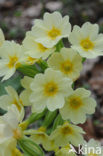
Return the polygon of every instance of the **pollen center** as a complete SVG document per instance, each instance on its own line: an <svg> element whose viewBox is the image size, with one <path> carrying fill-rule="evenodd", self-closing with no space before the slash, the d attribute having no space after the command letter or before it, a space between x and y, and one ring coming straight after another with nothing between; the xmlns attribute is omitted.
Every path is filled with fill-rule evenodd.
<svg viewBox="0 0 103 156"><path fill-rule="evenodd" d="M44 90L45 95L48 96L54 96L58 91L58 87L56 83L51 81L52 82L49 82L45 85Z"/></svg>
<svg viewBox="0 0 103 156"><path fill-rule="evenodd" d="M61 31L58 29L54 27L48 32L48 36L53 40L57 38L57 37L61 35Z"/></svg>
<svg viewBox="0 0 103 156"><path fill-rule="evenodd" d="M69 99L69 103L72 108L74 109L78 109L83 105L81 99L78 97L73 97Z"/></svg>
<svg viewBox="0 0 103 156"><path fill-rule="evenodd" d="M68 135L73 133L73 131L71 127L67 126L66 126L62 128L61 131L63 135Z"/></svg>
<svg viewBox="0 0 103 156"><path fill-rule="evenodd" d="M81 44L82 48L86 51L90 50L94 48L94 45L92 41L91 42L89 38L85 38L87 39L82 40L80 44Z"/></svg>
<svg viewBox="0 0 103 156"><path fill-rule="evenodd" d="M38 47L40 51L40 52L44 52L49 48L44 47L41 43L38 43Z"/></svg>
<svg viewBox="0 0 103 156"><path fill-rule="evenodd" d="M10 68L13 68L17 61L18 61L18 57L16 56L12 56L14 57L10 56L9 59L9 63L6 65Z"/></svg>
<svg viewBox="0 0 103 156"><path fill-rule="evenodd" d="M68 73L72 72L72 67L73 67L72 63L68 60L66 61L61 64L61 71L65 74L70 74Z"/></svg>

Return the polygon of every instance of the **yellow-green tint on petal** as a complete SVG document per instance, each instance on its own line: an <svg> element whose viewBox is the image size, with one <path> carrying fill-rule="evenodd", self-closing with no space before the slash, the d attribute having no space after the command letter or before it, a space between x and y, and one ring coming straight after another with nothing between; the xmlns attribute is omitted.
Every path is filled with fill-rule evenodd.
<svg viewBox="0 0 103 156"><path fill-rule="evenodd" d="M9 59L9 63L6 65L10 68L13 68L17 61L18 61L18 57L16 56L10 56Z"/></svg>
<svg viewBox="0 0 103 156"><path fill-rule="evenodd" d="M61 35L61 31L57 28L54 26L53 26L51 30L48 32L48 36L53 40L57 38L57 37Z"/></svg>
<svg viewBox="0 0 103 156"><path fill-rule="evenodd" d="M35 63L37 60L36 58L33 58L29 56L27 58L27 62L31 64L31 65Z"/></svg>
<svg viewBox="0 0 103 156"><path fill-rule="evenodd" d="M20 105L16 99L14 99L13 104L16 105L17 108L20 112L21 110L21 106Z"/></svg>
<svg viewBox="0 0 103 156"><path fill-rule="evenodd" d="M47 139L46 135L43 133L39 133L34 135L38 138L44 139L43 140Z"/></svg>
<svg viewBox="0 0 103 156"><path fill-rule="evenodd" d="M44 87L44 95L49 96L54 96L58 91L58 86L55 82L51 81L51 82L46 83Z"/></svg>
<svg viewBox="0 0 103 156"><path fill-rule="evenodd" d="M44 52L49 48L44 47L41 43L38 43L38 47L40 51L40 52Z"/></svg>
<svg viewBox="0 0 103 156"><path fill-rule="evenodd" d="M83 104L81 99L79 98L81 97L76 96L78 97L75 96L73 97L72 97L68 99L69 105L70 105L72 109L79 109Z"/></svg>
<svg viewBox="0 0 103 156"><path fill-rule="evenodd" d="M11 156L23 156L23 154L16 148L12 150L12 152Z"/></svg>
<svg viewBox="0 0 103 156"><path fill-rule="evenodd" d="M94 48L94 43L88 38L84 38L86 39L81 40L80 44L82 48L86 51L91 50Z"/></svg>
<svg viewBox="0 0 103 156"><path fill-rule="evenodd" d="M72 72L73 67L72 63L68 60L67 60L62 63L61 64L61 70L64 74L68 74Z"/></svg>
<svg viewBox="0 0 103 156"><path fill-rule="evenodd" d="M46 132L46 128L44 127L40 127L38 130L38 132Z"/></svg>
<svg viewBox="0 0 103 156"><path fill-rule="evenodd" d="M13 137L18 140L19 139L22 137L22 131L21 130L17 128L18 129L13 130Z"/></svg>
<svg viewBox="0 0 103 156"><path fill-rule="evenodd" d="M19 124L19 126L23 131L26 130L29 124L29 123L26 119L25 121Z"/></svg>

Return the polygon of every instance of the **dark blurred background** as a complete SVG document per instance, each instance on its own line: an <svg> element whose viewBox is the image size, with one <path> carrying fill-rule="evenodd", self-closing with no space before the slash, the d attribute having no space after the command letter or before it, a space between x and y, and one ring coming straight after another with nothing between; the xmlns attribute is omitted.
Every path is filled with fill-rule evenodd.
<svg viewBox="0 0 103 156"><path fill-rule="evenodd" d="M103 0L0 0L0 27L3 29L6 39L11 40L15 40L21 43L22 40L25 36L25 32L30 29L33 23L36 18L42 18L43 15L45 11L52 12L57 10L59 11L64 15L69 15L72 26L76 24L81 26L84 22L89 21L93 23L98 23L100 27L100 32L103 32ZM103 57L99 57L95 59L87 60L84 64L84 68L79 79L76 83L76 87L78 87L82 86L92 91L92 96L96 99L97 103L97 109L94 115L92 116L88 116L87 122L85 124L81 125L87 133L86 132L85 139L88 139L87 140L93 137L94 138L99 140L103 145Z"/></svg>

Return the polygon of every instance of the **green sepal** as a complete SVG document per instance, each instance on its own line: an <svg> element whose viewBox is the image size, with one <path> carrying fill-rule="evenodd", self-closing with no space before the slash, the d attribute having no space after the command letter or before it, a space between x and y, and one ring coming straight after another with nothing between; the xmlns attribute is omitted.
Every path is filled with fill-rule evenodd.
<svg viewBox="0 0 103 156"><path fill-rule="evenodd" d="M39 69L37 69L36 65L20 65L17 69L18 71L22 73L22 74L26 76L33 77L38 73L40 73Z"/></svg>
<svg viewBox="0 0 103 156"><path fill-rule="evenodd" d="M51 112L49 110L45 116L45 118L43 122L42 126L47 128L48 127L52 124L57 114L57 111Z"/></svg>
<svg viewBox="0 0 103 156"><path fill-rule="evenodd" d="M28 118L28 119L23 122L19 125L22 129L23 130L27 129L28 126L38 120L42 118L45 114L47 110L45 110L41 113L32 113Z"/></svg>
<svg viewBox="0 0 103 156"><path fill-rule="evenodd" d="M18 144L21 149L24 153L25 155L32 156L44 156L44 152L42 150L39 145L38 145L31 139L27 137L25 137L23 138L19 140L18 139Z"/></svg>
<svg viewBox="0 0 103 156"><path fill-rule="evenodd" d="M41 69L41 72L44 72L48 67L48 66L47 62L41 59L37 62L37 63Z"/></svg>
<svg viewBox="0 0 103 156"><path fill-rule="evenodd" d="M61 125L65 122L64 121L61 116L59 113L55 120L53 126L52 131L53 131L58 127L56 126Z"/></svg>
<svg viewBox="0 0 103 156"><path fill-rule="evenodd" d="M64 46L64 45L62 40L61 40L56 44L56 48L55 52L60 52L61 48L65 47Z"/></svg>

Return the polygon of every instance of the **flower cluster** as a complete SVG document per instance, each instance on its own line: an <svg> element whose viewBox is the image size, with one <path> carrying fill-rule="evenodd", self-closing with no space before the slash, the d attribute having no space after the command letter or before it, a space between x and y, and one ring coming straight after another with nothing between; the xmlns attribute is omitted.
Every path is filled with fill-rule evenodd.
<svg viewBox="0 0 103 156"><path fill-rule="evenodd" d="M3 77L1 81L8 80L12 76L13 76L16 71L24 76L21 80L22 91L17 92L14 88L9 85L5 87L6 93L0 97L0 108L5 109L5 114L0 117L0 156L44 156L44 152L39 145L41 145L45 151L54 151L56 156L76 156L75 152L71 150L70 143L75 147L79 147L79 144L83 145L85 142L83 136L85 133L82 128L76 124L83 124L86 120L86 115L90 115L94 113L96 106L96 102L91 96L91 92L83 87L74 89L76 79L78 79L83 68L83 60L93 58L99 56L103 56L103 34L99 34L99 26L96 24L92 24L87 22L81 27L75 26L71 30L71 25L69 21L69 17L67 16L62 17L58 11L53 13L45 13L43 19L36 19L35 23L30 31L26 33L26 36L23 41L21 45L13 41L9 41L5 40L2 30L0 28L0 77ZM25 111L25 107L31 107L31 114L28 118L24 120ZM40 121L36 129L27 128L33 123L38 120ZM63 43L63 38L67 38L70 44L69 48L65 47ZM89 153L85 156L102 156L94 153Z"/></svg>

